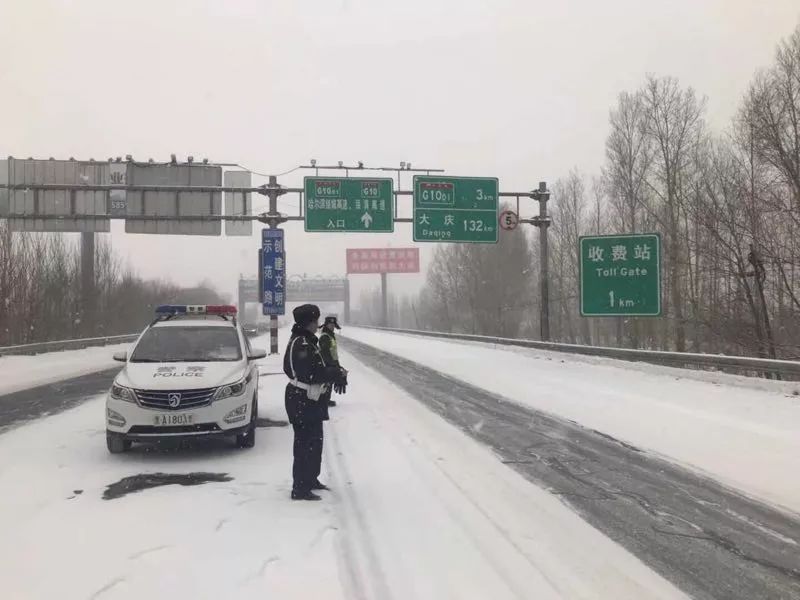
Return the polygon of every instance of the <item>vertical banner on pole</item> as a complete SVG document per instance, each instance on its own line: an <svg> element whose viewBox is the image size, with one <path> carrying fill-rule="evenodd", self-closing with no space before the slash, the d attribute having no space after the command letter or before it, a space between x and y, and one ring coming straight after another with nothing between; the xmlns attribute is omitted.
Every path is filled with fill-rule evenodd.
<svg viewBox="0 0 800 600"><path fill-rule="evenodd" d="M276 316L285 314L285 295L286 275L284 233L283 229L263 229L260 265L260 270L262 311L262 315Z"/></svg>

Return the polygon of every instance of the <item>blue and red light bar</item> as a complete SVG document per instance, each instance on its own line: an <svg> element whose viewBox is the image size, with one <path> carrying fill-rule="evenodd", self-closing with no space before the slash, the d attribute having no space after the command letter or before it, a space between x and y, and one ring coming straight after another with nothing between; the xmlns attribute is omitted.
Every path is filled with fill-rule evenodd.
<svg viewBox="0 0 800 600"><path fill-rule="evenodd" d="M232 305L159 305L155 311L157 315L200 315L205 314L210 315L233 316L237 315L237 308Z"/></svg>

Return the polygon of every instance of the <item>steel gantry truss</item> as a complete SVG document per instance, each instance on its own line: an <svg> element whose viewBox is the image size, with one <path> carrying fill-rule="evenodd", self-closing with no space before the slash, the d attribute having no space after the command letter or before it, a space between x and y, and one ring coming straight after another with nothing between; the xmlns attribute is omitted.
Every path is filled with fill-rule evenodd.
<svg viewBox="0 0 800 600"><path fill-rule="evenodd" d="M289 187L279 184L276 175L269 175L267 184L252 187L151 185L59 183L0 183L0 190L22 191L33 195L34 213L0 213L0 218L12 220L54 220L66 223L72 220L106 219L115 220L200 222L236 222L257 221L271 228L278 228L282 223L305 220L304 189L299 187ZM149 193L174 193L177 199L181 193L208 193L210 198L220 193L258 194L268 199L268 210L258 214L157 215L137 214L111 214L111 191ZM542 340L549 342L548 229L552 221L547 211L547 205L550 195L545 182L540 182L538 188L532 191L510 192L499 192L498 197L514 200L516 204L516 214L520 215L520 200L526 198L538 201L539 210L537 215L519 218L519 222L531 225L540 229L540 287L541 299L540 328ZM39 195L49 191L86 192L106 192L106 213L92 214L42 214L37 211ZM444 169L422 168L411 168L410 163L401 163L401 167L366 167L360 162L354 165L346 165L341 162L335 165L318 165L314 161L309 165L301 165L296 169L312 169L317 175L321 171L344 171L346 176L368 172L395 172L399 181L403 173L442 173ZM288 194L297 194L300 200L297 214L285 214L278 211L278 198ZM398 198L413 196L413 190L393 190L395 199L393 221L397 223L413 223L413 218L400 216ZM277 353L277 316L271 317L272 351ZM83 251L93 253L93 234L84 232ZM90 260L82 260L85 270L89 270ZM84 286L90 286L84 277ZM75 208L73 200L72 213Z"/></svg>

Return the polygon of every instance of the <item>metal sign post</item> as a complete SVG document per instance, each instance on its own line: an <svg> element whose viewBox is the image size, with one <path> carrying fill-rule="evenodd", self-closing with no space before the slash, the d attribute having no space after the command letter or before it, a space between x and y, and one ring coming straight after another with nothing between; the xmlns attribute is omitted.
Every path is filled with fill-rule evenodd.
<svg viewBox="0 0 800 600"><path fill-rule="evenodd" d="M264 188L266 194L269 200L269 211L262 220L269 225L270 230L262 230L262 235L266 235L268 231L273 233L269 235L279 236L280 240L284 267L281 274L283 280L285 283L285 249L284 244L283 231L278 229L278 225L286 219L277 211L277 198L286 191L277 183L277 176L269 176L268 183ZM280 313L270 313L270 354L278 354L278 314L284 314L286 308L282 305ZM282 302L286 301L281 288ZM275 233L280 230L279 234Z"/></svg>
<svg viewBox="0 0 800 600"><path fill-rule="evenodd" d="M540 182L537 190L531 195L539 204L539 215L528 221L540 230L540 295L541 300L540 315L540 336L543 341L550 341L549 316L549 262L548 239L548 228L552 221L547 212L547 203L551 194L547 190L546 182Z"/></svg>
<svg viewBox="0 0 800 600"><path fill-rule="evenodd" d="M580 299L582 316L660 316L662 312L661 299L661 253L660 236L656 234L630 235L587 236L579 238L580 258Z"/></svg>

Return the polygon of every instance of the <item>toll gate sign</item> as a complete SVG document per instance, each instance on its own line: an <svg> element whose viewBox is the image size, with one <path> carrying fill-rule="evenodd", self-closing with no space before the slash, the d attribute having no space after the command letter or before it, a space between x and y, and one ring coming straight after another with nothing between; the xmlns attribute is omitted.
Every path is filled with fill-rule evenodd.
<svg viewBox="0 0 800 600"><path fill-rule="evenodd" d="M662 315L661 290L661 244L659 234L641 234L635 235L586 236L579 239L580 259L580 303L582 316L658 316Z"/></svg>

